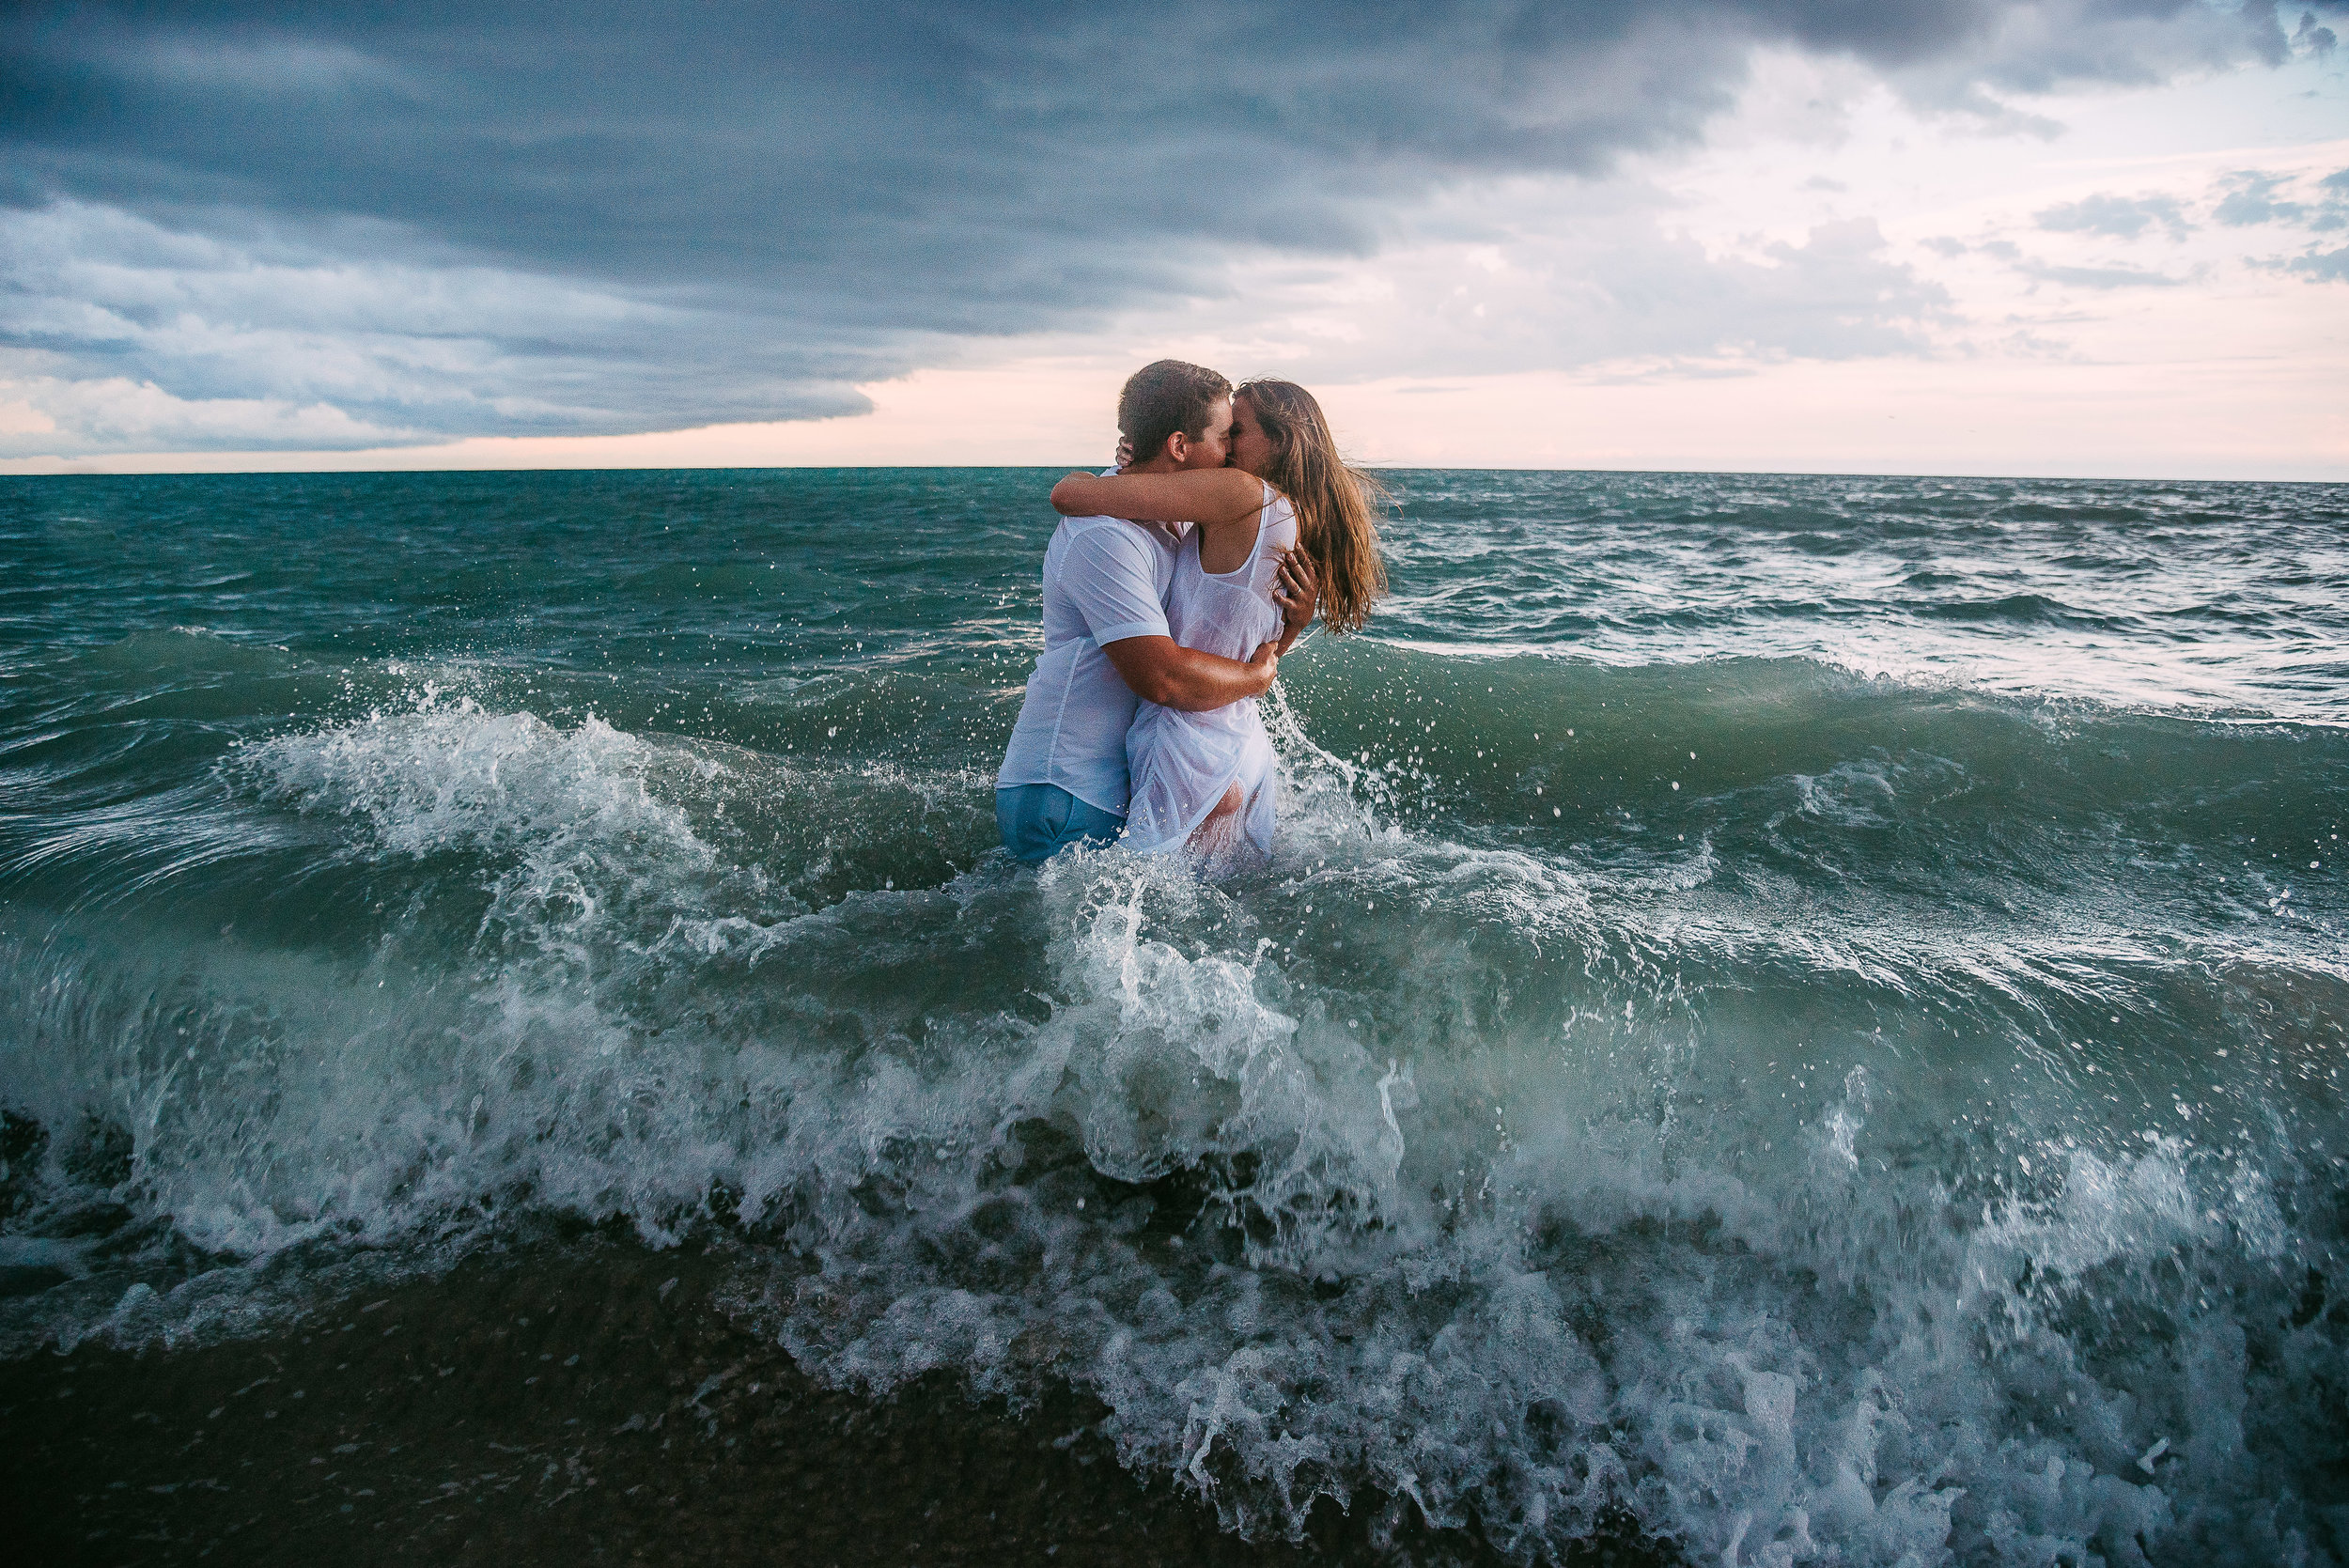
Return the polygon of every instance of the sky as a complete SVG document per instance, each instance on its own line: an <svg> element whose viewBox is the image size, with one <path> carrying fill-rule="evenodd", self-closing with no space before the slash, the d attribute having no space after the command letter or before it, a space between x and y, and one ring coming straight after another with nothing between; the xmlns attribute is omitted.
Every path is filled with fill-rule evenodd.
<svg viewBox="0 0 2349 1568"><path fill-rule="evenodd" d="M2349 0L1691 0L850 4L308 5L15 6L0 33L0 474L482 467L1054 464L1101 460L1124 376L1168 354L1313 387L1357 459L1401 465L2349 480Z"/></svg>

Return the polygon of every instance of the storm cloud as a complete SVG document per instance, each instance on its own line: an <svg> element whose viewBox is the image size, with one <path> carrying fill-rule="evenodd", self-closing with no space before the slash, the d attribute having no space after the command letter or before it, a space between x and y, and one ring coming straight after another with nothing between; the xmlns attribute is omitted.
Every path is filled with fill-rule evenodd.
<svg viewBox="0 0 2349 1568"><path fill-rule="evenodd" d="M2196 0L1626 0L1606 3L900 5L862 3L647 8L612 5L34 7L1 23L0 363L26 413L0 421L0 448L363 444L479 433L603 433L855 411L855 384L936 362L971 339L1085 328L1148 299L1214 300L1237 256L1360 257L1393 242L1396 215L1469 184L1527 175L1603 177L1625 156L1692 145L1733 101L1757 48L1786 48L1858 60L1919 105L1996 118L1999 94L2283 57L2291 43L2272 7L2220 9ZM1747 345L1763 353L1900 352L1933 297L1849 235L1831 235L1718 284L1777 305L1753 314ZM1682 323L1670 352L1703 352L1703 333ZM1834 274L1858 288L1828 300L1814 281Z"/></svg>

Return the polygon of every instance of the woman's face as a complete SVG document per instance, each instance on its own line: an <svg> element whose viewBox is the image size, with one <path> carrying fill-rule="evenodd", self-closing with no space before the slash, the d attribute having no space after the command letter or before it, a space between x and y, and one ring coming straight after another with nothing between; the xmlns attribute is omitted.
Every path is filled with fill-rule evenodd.
<svg viewBox="0 0 2349 1568"><path fill-rule="evenodd" d="M1264 429L1252 398L1242 396L1235 400L1229 464L1262 478L1273 457L1273 443Z"/></svg>

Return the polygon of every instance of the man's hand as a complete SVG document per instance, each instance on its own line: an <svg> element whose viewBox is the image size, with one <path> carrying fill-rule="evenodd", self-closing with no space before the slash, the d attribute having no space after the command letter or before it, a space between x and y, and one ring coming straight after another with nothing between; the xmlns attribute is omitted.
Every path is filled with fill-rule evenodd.
<svg viewBox="0 0 2349 1568"><path fill-rule="evenodd" d="M1317 604L1318 580L1311 560L1297 551L1283 551L1270 595L1282 613L1284 631L1278 649L1285 654L1312 622Z"/></svg>

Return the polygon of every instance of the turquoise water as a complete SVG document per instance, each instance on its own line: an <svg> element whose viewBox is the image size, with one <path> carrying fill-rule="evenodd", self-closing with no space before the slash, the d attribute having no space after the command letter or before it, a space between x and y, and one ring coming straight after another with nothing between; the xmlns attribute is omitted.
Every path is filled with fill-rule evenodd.
<svg viewBox="0 0 2349 1568"><path fill-rule="evenodd" d="M882 1389L941 1366L992 1392L1067 1380L1100 1397L1126 1462L1204 1491L1235 1529L1283 1534L1318 1495L1377 1494L1534 1555L1617 1507L1712 1561L2349 1562L2349 1128L2340 1085L2349 997L2340 835L2349 813L2349 490L2336 487L1469 473L1399 474L1391 600L1362 639L1308 643L1269 706L1285 774L1274 864L1214 888L1110 851L1020 873L993 852L990 783L1034 654L1049 472L851 472L16 480L0 503L0 1100L7 1108L0 1325L9 1345L267 1331L311 1291L587 1222L730 1248L738 1309L823 1378Z"/></svg>

